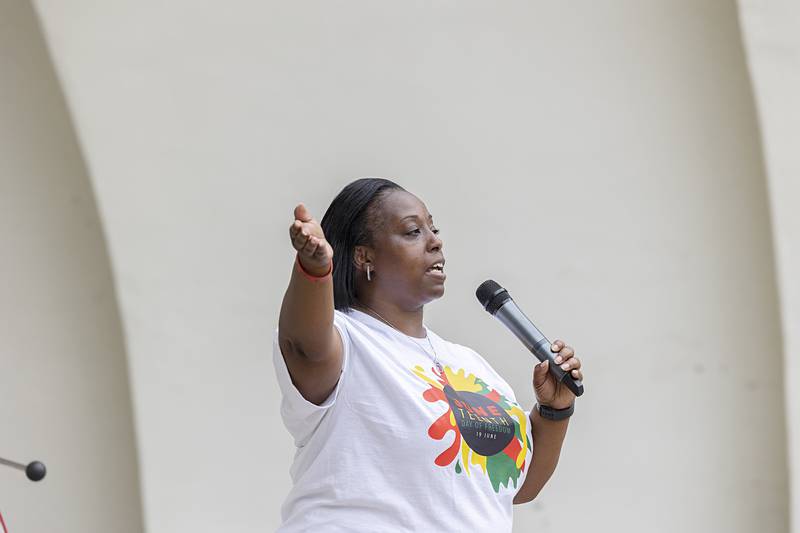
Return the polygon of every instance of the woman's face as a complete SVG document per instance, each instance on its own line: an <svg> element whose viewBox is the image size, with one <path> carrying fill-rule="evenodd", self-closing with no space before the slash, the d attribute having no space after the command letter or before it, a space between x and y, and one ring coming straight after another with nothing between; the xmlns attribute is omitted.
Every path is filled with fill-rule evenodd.
<svg viewBox="0 0 800 533"><path fill-rule="evenodd" d="M372 266L372 281L365 281L374 298L390 301L406 310L413 310L444 295L444 258L442 250L443 243L424 203L415 196L405 191L394 190L385 197L377 214L379 222L373 231L374 245L368 253ZM430 269L436 263L440 263L442 270Z"/></svg>

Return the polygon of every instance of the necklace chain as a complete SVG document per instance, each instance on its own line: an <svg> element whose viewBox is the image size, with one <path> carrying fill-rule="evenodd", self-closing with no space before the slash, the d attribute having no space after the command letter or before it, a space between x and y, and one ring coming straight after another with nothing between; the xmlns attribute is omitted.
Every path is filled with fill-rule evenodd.
<svg viewBox="0 0 800 533"><path fill-rule="evenodd" d="M383 317L376 311L360 301L358 304L373 312L382 321L411 340L421 348L426 354L430 356L422 345L416 341L414 337L406 334ZM438 359L438 355L434 347L430 338L430 334L427 334L426 337L431 348L434 354L433 359L434 364L439 371L443 371L442 367Z"/></svg>

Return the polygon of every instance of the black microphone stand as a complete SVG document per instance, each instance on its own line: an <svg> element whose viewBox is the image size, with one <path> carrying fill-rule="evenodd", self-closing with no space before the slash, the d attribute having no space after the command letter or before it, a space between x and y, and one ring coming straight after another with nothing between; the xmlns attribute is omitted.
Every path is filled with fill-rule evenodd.
<svg viewBox="0 0 800 533"><path fill-rule="evenodd" d="M4 465L24 471L27 477L32 481L40 481L46 476L46 467L41 461L34 461L26 465L21 464L16 462L1 458L0 459L0 464Z"/></svg>
<svg viewBox="0 0 800 533"><path fill-rule="evenodd" d="M1 458L0 459L0 464L24 471L29 480L37 482L42 480L46 474L46 467L41 461L34 461L26 465L21 464L16 462ZM0 513L0 525L2 525L4 532L7 533L6 525Z"/></svg>

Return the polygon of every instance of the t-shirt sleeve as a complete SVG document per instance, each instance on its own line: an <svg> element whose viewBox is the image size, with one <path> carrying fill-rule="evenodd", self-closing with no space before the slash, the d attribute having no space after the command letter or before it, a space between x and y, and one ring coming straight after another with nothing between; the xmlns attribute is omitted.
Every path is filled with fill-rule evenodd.
<svg viewBox="0 0 800 533"><path fill-rule="evenodd" d="M335 403L343 384L346 380L346 369L350 358L351 342L348 333L346 319L341 316L339 312L334 311L334 325L339 332L343 343L343 349L342 372L334 389L326 400L318 406L304 398L292 381L278 342L278 328L275 329L273 339L273 362L282 397L280 407L281 416L284 424L294 439L297 448L304 446L313 435L327 413Z"/></svg>

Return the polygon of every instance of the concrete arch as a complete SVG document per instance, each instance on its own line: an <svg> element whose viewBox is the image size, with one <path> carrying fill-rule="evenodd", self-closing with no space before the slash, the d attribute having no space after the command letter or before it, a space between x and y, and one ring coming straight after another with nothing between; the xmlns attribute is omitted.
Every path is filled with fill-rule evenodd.
<svg viewBox="0 0 800 533"><path fill-rule="evenodd" d="M0 1L0 340L0 455L23 463L40 458L48 468L48 476L40 483L30 483L21 473L4 467L0 470L0 507L11 533L98 532L142 533L143 527L135 439L123 335L103 232L87 171L32 5L27 0Z"/></svg>
<svg viewBox="0 0 800 533"><path fill-rule="evenodd" d="M555 477L537 501L516 511L518 530L549 531L568 515L573 528L639 532L645 524L661 531L785 531L787 526L786 448L779 318L763 161L734 2L671 1L454 3L266 2L221 9L216 3L162 2L36 1L88 161L105 223L129 349L148 531L262 531L277 524L280 500L287 490L291 443L278 418L278 398L269 362L269 339L293 257L285 240L291 208L302 199L319 215L350 175L389 175L425 199L446 231L450 274L447 301L430 308L430 322L441 334L484 352L530 406L530 379L517 342L487 324L474 305L474 287L488 277L498 277L546 331L571 339L593 372Z"/></svg>

